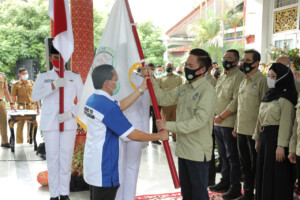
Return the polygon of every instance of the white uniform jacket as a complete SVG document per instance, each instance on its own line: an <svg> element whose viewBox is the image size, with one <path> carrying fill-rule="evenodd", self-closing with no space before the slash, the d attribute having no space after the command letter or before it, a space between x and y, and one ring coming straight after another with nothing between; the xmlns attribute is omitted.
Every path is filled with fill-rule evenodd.
<svg viewBox="0 0 300 200"><path fill-rule="evenodd" d="M32 96L33 101L39 101L41 98L43 101L40 124L40 130L45 131L59 131L59 123L57 118L59 113L59 89L52 90L51 83L59 77L57 73L53 70L50 71L43 72L38 75L34 85ZM64 112L72 112L73 116L77 116L78 106L80 104L75 105L74 100L76 96L78 100L80 99L83 85L80 75L75 73L71 71L65 71L64 76L66 83L64 90ZM77 130L77 125L75 117L71 119L64 122L64 130Z"/></svg>

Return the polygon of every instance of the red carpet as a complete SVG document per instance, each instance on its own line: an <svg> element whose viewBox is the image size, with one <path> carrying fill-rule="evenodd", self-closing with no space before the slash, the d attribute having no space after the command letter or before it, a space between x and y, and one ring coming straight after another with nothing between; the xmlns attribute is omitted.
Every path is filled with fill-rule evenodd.
<svg viewBox="0 0 300 200"><path fill-rule="evenodd" d="M180 192L175 192L177 193L170 193L158 194L144 195L136 196L135 200L161 200L159 199L168 200L182 200L182 197ZM208 190L209 194L211 200L222 200L222 196L221 198L222 193L220 193L212 192Z"/></svg>

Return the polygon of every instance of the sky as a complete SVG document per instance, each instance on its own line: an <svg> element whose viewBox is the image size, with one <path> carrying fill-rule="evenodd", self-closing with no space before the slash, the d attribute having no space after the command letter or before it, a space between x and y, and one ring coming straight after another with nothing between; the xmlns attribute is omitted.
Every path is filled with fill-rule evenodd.
<svg viewBox="0 0 300 200"><path fill-rule="evenodd" d="M162 27L165 32L173 26L190 12L196 7L199 0L129 0L131 11L135 22L138 23L148 20L153 21L154 25ZM110 3L109 13L114 2L114 0L93 0L95 8L100 11L108 9L104 6Z"/></svg>

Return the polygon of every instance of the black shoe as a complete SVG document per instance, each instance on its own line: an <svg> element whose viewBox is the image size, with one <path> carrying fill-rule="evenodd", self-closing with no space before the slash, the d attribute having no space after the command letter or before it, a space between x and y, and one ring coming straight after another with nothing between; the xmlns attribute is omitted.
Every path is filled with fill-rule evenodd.
<svg viewBox="0 0 300 200"><path fill-rule="evenodd" d="M222 181L217 184L209 187L210 190L214 192L225 192L229 189L230 185L229 183L225 181Z"/></svg>
<svg viewBox="0 0 300 200"><path fill-rule="evenodd" d="M4 144L1 144L1 147L8 148L10 148L10 144L8 143Z"/></svg>
<svg viewBox="0 0 300 200"><path fill-rule="evenodd" d="M241 191L242 190L238 190L230 188L227 192L222 195L222 198L225 200L230 200L235 199L241 196L242 196Z"/></svg>
<svg viewBox="0 0 300 200"><path fill-rule="evenodd" d="M159 141L152 141L152 143L156 144L161 145L161 142Z"/></svg>
<svg viewBox="0 0 300 200"><path fill-rule="evenodd" d="M50 199L51 200L59 200L59 198L57 197L53 198L52 196Z"/></svg>
<svg viewBox="0 0 300 200"><path fill-rule="evenodd" d="M71 199L67 196L69 195L61 195L60 198L60 200L69 200Z"/></svg>

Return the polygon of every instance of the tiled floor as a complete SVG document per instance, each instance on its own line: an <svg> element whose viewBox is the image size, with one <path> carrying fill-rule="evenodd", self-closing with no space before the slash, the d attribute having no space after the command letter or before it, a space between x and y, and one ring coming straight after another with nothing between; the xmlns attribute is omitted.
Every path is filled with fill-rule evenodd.
<svg viewBox="0 0 300 200"><path fill-rule="evenodd" d="M48 187L43 187L38 184L36 176L41 171L47 170L46 162L36 155L33 150L33 146L28 144L16 144L15 153L11 153L10 149L0 148L0 189L1 199L9 199L16 200L23 199L34 200L49 199L49 194ZM150 144L143 151L142 159L138 181L137 191L137 195L181 191L178 189L174 189L165 154L163 147L163 145ZM88 192L76 192L70 194L71 200L88 200ZM174 151L175 143L170 141L171 150ZM177 167L177 158L174 156L174 161ZM39 136L38 140L40 143L41 139Z"/></svg>

